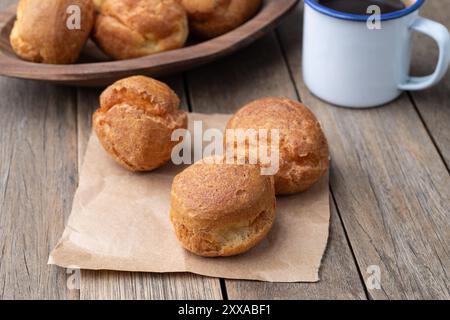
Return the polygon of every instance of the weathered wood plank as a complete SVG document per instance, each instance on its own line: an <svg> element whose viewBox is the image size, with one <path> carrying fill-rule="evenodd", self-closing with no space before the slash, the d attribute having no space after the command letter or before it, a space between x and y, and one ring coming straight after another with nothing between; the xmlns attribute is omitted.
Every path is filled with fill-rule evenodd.
<svg viewBox="0 0 450 320"><path fill-rule="evenodd" d="M78 291L71 290L67 290L66 282L68 281L68 277L64 272L64 270L60 270L53 267L46 269L44 266L47 254L42 254L42 260L33 271L39 273L37 274L33 273L32 277L35 281L36 278L40 279L43 274L48 274L48 277L43 280L39 280L39 284L33 281L26 280L26 283L23 283L17 279L24 279L22 270L18 269L14 272L17 277L11 276L10 277L9 281L18 281L14 285L15 289L13 288L6 289L7 282L5 277L0 290L3 293L1 298L7 298L6 292L11 297L23 299L27 298L31 298L35 299L40 298L55 298L77 299L79 298ZM59 222L52 218L44 220L44 224L52 224L52 226L48 225L47 227L51 227L51 231L52 237L59 236ZM37 85L30 82L22 83L18 81L14 81L16 82L9 84L13 86L8 88L14 91L16 86L21 87L18 91L23 91L24 93L28 93L28 88L32 87ZM60 204L55 203L54 207L50 206L48 210L58 209L54 214L61 213L66 214L67 203L70 203L72 195L68 194L60 194L63 196L68 198L64 200L64 210L60 210ZM7 116L5 114L5 110L0 107L3 121L7 122L14 121L10 124L13 128L16 123L17 125L18 116L12 113ZM6 100L11 112L21 113L19 111L13 109L16 104L26 106L18 100L22 97L19 95L13 100ZM6 9L16 2L16 0L0 0L0 9ZM7 249L5 249L0 257L0 263L5 265L11 263L16 264L16 262L9 260L13 257L5 258L4 262L2 260ZM58 106L70 104L72 109L72 102L67 103L67 100L73 99L73 92L69 99L65 96L63 100L60 95L58 99L63 101L61 103L57 103ZM67 117L71 118L74 114L74 110L68 110L66 115L60 120L63 125ZM74 133L69 131L74 127L70 127L62 141L65 139L72 139ZM32 242L32 246L27 246L27 249L32 252L38 249L34 247L38 242ZM46 86L48 93L53 96L56 89ZM0 141L0 144L12 144L12 142L3 140L3 138L7 139L5 134ZM41 104L48 97L40 95L42 96L39 100ZM1 154L6 157L11 154L6 152L8 148L4 149L1 149L6 151ZM67 187L73 184L73 178L67 180L68 182ZM52 117L52 125L56 125L58 120ZM64 161L71 160L72 164L77 164L72 162L74 160L65 157ZM30 92L40 92L39 89L35 88ZM7 185L3 185L4 190L4 194L6 194ZM7 244L3 242L2 238L2 247L6 248ZM2 78L2 83L9 80L5 78ZM54 223L58 224L58 228L53 228ZM24 293L23 288L28 288L28 292ZM1 95L6 99L12 95L5 95L7 96ZM54 243L48 243L49 248L54 245ZM29 114L31 111L26 110L25 115ZM44 205L38 210L45 210ZM74 146L70 143L66 146L68 147ZM35 263L35 261L27 261L27 263ZM21 233L27 232L29 230L22 230ZM34 159L28 159L29 161L34 162ZM4 86L0 91L6 90ZM5 230L1 225L0 230ZM21 221L18 225L25 222ZM25 134L31 134L29 131ZM11 138L12 138L12 135L7 135ZM65 149L60 151L64 153ZM56 110L52 109L52 113ZM14 220L18 220L16 216ZM8 162L1 162L5 164ZM12 268L10 271L12 275ZM73 148L69 151L72 152ZM58 173L55 173L58 177ZM30 193L32 190L30 187ZM65 188L61 189L65 191ZM23 264L20 264L23 268ZM23 159L25 162L26 158ZM2 204L4 200L2 199ZM4 215L0 213L0 215Z"/></svg>
<svg viewBox="0 0 450 320"><path fill-rule="evenodd" d="M158 274L103 271L95 271L81 270L81 284L80 295L81 299L222 299L222 295L219 280L217 279L203 277L191 274ZM98 106L98 100L101 90L89 89L78 89L78 160L80 169L91 130L91 115ZM184 92L183 84L181 76L169 79L164 79L178 94L182 100L182 106L187 110L187 104Z"/></svg>
<svg viewBox="0 0 450 320"><path fill-rule="evenodd" d="M66 88L58 88L49 85L4 78L0 78L0 206L0 299L58 299L77 298L77 294L68 291L66 283L67 277L64 270L47 264L49 252L57 242L64 227L64 222L70 211L72 199L76 185L76 107L74 90Z"/></svg>
<svg viewBox="0 0 450 320"><path fill-rule="evenodd" d="M80 299L119 300L156 300L165 299L170 300L187 299L210 300L218 300L222 299L219 281L215 279L203 277L191 274L164 274L136 273L105 271L100 272L86 271L82 271Z"/></svg>
<svg viewBox="0 0 450 320"><path fill-rule="evenodd" d="M450 119L450 73L449 71L440 84L430 89L412 93L412 97L425 123L444 159L449 169L450 167L450 131L449 127ZM438 50L433 40L424 36L418 36L415 40L415 49L413 53L413 58L412 69L414 74L424 75L431 74L434 70L438 56ZM450 30L450 1L434 0L428 0L422 10L422 16L432 19L445 25Z"/></svg>
<svg viewBox="0 0 450 320"><path fill-rule="evenodd" d="M369 290L370 297L376 299L398 299L402 298L417 299L449 299L450 278L447 273L450 268L449 242L450 236L450 178L446 169L410 100L405 96L385 107L368 110L355 110L332 107L312 96L301 79L301 12L299 10L284 23L279 32L292 74L303 101L313 109L323 123L329 139L332 155L331 187L360 269L364 271L371 265L380 266L382 290Z"/></svg>
<svg viewBox="0 0 450 320"><path fill-rule="evenodd" d="M275 36L271 34L245 50L227 59L209 66L188 73L188 85L193 111L211 113L217 112L230 113L235 111L249 101L269 95L282 96L297 99L296 92ZM333 218L331 235L332 239L325 258L321 272L321 278L325 280L317 284L281 284L245 281L226 281L228 297L234 299L285 298L341 298L364 299L365 295L357 270L338 218L334 213Z"/></svg>

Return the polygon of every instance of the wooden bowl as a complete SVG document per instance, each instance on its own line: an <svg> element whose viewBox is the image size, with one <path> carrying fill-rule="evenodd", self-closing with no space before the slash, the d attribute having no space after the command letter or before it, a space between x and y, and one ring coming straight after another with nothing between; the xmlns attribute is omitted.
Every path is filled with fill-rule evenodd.
<svg viewBox="0 0 450 320"><path fill-rule="evenodd" d="M255 17L240 27L222 36L206 41L197 43L191 42L183 48L140 58L120 61L110 61L90 40L87 44L81 55L79 63L67 65L55 65L34 63L25 61L17 57L10 46L9 37L15 18L15 8L12 7L0 13L0 75L28 79L39 80L69 85L86 86L103 86L108 85L119 79L132 75L141 74L158 77L186 70L213 61L230 54L248 45L276 26L285 15L297 4L299 0L265 0L262 9Z"/></svg>

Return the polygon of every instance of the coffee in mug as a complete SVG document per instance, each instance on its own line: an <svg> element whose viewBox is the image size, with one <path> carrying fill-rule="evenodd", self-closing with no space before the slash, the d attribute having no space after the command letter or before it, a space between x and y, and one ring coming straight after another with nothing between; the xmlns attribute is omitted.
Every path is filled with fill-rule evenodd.
<svg viewBox="0 0 450 320"><path fill-rule="evenodd" d="M368 8L374 5L378 6L382 14L390 13L401 10L405 9L406 5L404 1L400 0L319 0L318 3L324 6L334 10L358 15L366 15Z"/></svg>

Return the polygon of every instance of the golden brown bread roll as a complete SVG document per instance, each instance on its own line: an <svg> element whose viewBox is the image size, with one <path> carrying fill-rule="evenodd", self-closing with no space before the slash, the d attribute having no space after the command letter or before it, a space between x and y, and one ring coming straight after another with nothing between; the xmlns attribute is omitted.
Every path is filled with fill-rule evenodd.
<svg viewBox="0 0 450 320"><path fill-rule="evenodd" d="M142 76L135 76L118 81L106 89L100 97L100 107L93 115L93 126L102 145L119 164L131 171L149 171L161 166L170 159L172 149L178 142L171 141L171 135L174 130L187 127L187 114L179 109L180 100L174 92L165 84L150 78Z"/></svg>
<svg viewBox="0 0 450 320"><path fill-rule="evenodd" d="M23 59L34 62L54 64L68 64L76 61L88 38L92 28L94 19L94 8L92 0L55 0L51 1L33 0L21 0L18 5L17 12L17 18L11 33L10 38L11 45L16 54ZM67 23L72 21L71 17L75 13L69 8L76 5L80 10L80 29L69 28Z"/></svg>
<svg viewBox="0 0 450 320"><path fill-rule="evenodd" d="M213 38L226 33L236 28L241 25L256 14L262 3L262 0L178 0L184 7L188 14L191 32L201 37L208 38Z"/></svg>
<svg viewBox="0 0 450 320"><path fill-rule="evenodd" d="M273 177L261 175L259 166L249 165L225 164L223 157L207 158L191 166L175 177L172 187L171 198L171 220L176 234L183 247L198 255L207 257L228 256L236 255L247 251L261 241L271 229L275 218L275 197L273 181ZM211 159L217 160L215 164L209 164Z"/></svg>
<svg viewBox="0 0 450 320"><path fill-rule="evenodd" d="M100 8L100 11L95 23L94 38L96 42L103 51L110 56L116 59L127 59L145 56L160 52L182 47L185 43L187 39L189 30L186 12L180 4L175 0L104 0Z"/></svg>
<svg viewBox="0 0 450 320"><path fill-rule="evenodd" d="M301 103L288 99L269 97L252 102L241 109L230 119L226 129L268 129L278 129L280 134L280 167L278 172L275 176L275 187L277 195L290 194L305 191L321 178L327 172L329 165L329 154L327 141L318 121L312 112Z"/></svg>

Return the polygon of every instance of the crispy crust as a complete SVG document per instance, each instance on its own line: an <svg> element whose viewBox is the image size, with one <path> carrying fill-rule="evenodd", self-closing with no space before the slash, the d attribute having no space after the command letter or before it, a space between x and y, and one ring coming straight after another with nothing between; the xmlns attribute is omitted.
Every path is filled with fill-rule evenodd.
<svg viewBox="0 0 450 320"><path fill-rule="evenodd" d="M213 38L226 33L236 28L241 25L249 19L254 16L261 6L263 0L178 0L184 7L188 13L191 32L203 38Z"/></svg>
<svg viewBox="0 0 450 320"><path fill-rule="evenodd" d="M171 198L171 220L176 234L183 247L198 255L207 257L228 256L240 254L249 250L262 240L270 230L275 220L275 194L272 176L260 176L260 167L253 165L242 165L224 164L222 157L219 164L208 164L203 161L196 163L175 177L172 187Z"/></svg>
<svg viewBox="0 0 450 320"><path fill-rule="evenodd" d="M326 173L329 167L329 153L327 141L318 121L312 112L301 103L287 99L270 97L257 100L245 106L232 117L227 125L227 129L280 129L280 170L275 176L275 187L277 195L298 193L308 189Z"/></svg>
<svg viewBox="0 0 450 320"><path fill-rule="evenodd" d="M101 6L95 23L94 34L93 36L96 42L103 51L110 56L116 59L126 59L135 58L182 47L185 43L187 39L189 30L187 16L183 7L175 0L104 0Z"/></svg>
<svg viewBox="0 0 450 320"><path fill-rule="evenodd" d="M88 38L92 28L94 19L94 8L92 0L56 0L52 1L30 0L20 0L17 11L17 19L10 35L10 41L13 49L18 56L25 60L41 63L58 64L67 64L75 62ZM77 5L81 10L81 29L70 30L67 26L67 22L70 16L67 10L70 5Z"/></svg>
<svg viewBox="0 0 450 320"><path fill-rule="evenodd" d="M178 143L171 141L171 135L174 130L187 127L187 114L179 109L179 97L166 85L153 79L142 76L135 76L118 81L103 92L100 98L101 107L93 114L93 126L102 145L119 164L131 171L149 171L160 167L170 159L172 148Z"/></svg>

